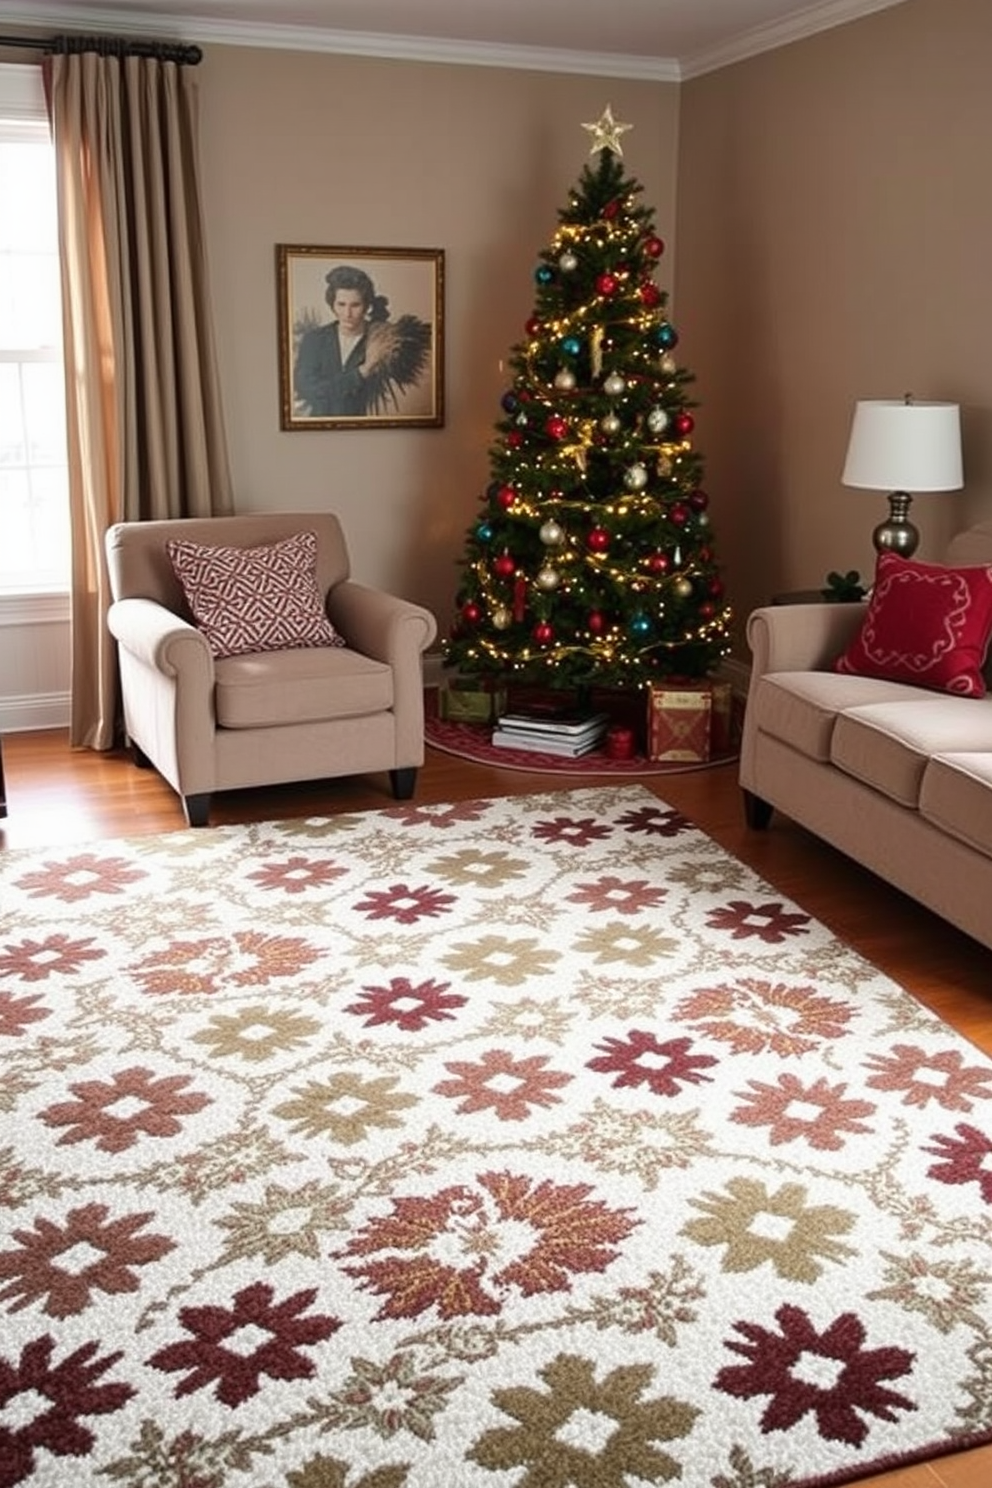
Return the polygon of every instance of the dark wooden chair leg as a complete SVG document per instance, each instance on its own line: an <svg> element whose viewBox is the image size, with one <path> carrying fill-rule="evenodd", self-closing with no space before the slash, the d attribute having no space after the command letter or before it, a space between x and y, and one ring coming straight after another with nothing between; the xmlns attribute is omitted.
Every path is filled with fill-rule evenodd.
<svg viewBox="0 0 992 1488"><path fill-rule="evenodd" d="M131 760L134 766L141 769L152 769L152 763L149 758L134 741L129 741L128 748Z"/></svg>
<svg viewBox="0 0 992 1488"><path fill-rule="evenodd" d="M742 790L745 818L747 826L755 830L763 830L769 826L773 812L773 806L748 790Z"/></svg>
<svg viewBox="0 0 992 1488"><path fill-rule="evenodd" d="M408 800L413 797L418 773L416 767L405 767L389 771L393 795L396 800Z"/></svg>
<svg viewBox="0 0 992 1488"><path fill-rule="evenodd" d="M182 797L184 812L189 826L194 828L205 827L209 824L209 813L211 802L211 793L201 793Z"/></svg>

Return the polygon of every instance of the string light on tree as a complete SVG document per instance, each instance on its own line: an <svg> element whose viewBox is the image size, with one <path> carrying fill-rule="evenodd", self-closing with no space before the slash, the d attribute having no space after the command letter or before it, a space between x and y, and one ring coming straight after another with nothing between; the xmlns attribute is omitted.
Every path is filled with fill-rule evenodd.
<svg viewBox="0 0 992 1488"><path fill-rule="evenodd" d="M598 121L582 125L591 134L593 163L586 163L533 270L534 307L509 358L511 377L500 398L489 483L467 533L452 627L445 645L445 663L485 677L572 688L643 686L650 681L704 676L729 649L730 612L716 562L710 512L688 390L693 379L676 358L680 335L667 313L667 294L655 278L666 251L638 182L624 171L620 139L632 126L618 122L609 104Z"/></svg>

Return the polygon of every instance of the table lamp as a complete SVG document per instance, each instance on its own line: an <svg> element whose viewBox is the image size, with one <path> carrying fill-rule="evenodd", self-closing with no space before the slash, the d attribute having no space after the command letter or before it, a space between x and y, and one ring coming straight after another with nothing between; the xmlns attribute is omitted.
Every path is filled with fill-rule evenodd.
<svg viewBox="0 0 992 1488"><path fill-rule="evenodd" d="M909 393L901 400L857 401L841 481L848 487L889 491L889 517L873 529L873 541L877 552L892 551L908 559L918 547L919 533L907 516L913 493L957 490L963 485L959 405L942 402L916 402Z"/></svg>

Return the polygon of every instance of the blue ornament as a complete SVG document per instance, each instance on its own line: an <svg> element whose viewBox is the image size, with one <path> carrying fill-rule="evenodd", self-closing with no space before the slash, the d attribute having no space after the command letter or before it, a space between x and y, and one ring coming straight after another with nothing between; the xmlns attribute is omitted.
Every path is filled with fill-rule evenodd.
<svg viewBox="0 0 992 1488"><path fill-rule="evenodd" d="M561 350L570 356L578 356L581 350L581 342L576 336L567 336L561 340Z"/></svg>
<svg viewBox="0 0 992 1488"><path fill-rule="evenodd" d="M553 281L554 275L553 271L548 265L542 264L535 272L535 279L539 285L548 285Z"/></svg>
<svg viewBox="0 0 992 1488"><path fill-rule="evenodd" d="M504 411L508 414L512 414L518 406L519 401L517 396L513 391L508 391L501 397L501 405Z"/></svg>
<svg viewBox="0 0 992 1488"><path fill-rule="evenodd" d="M654 334L658 345L667 349L674 348L678 343L679 338L675 327L666 321L657 327Z"/></svg>
<svg viewBox="0 0 992 1488"><path fill-rule="evenodd" d="M630 620L630 630L632 634L638 637L643 637L649 635L652 629L652 623L651 618L647 615L642 613L638 613Z"/></svg>
<svg viewBox="0 0 992 1488"><path fill-rule="evenodd" d="M492 526L487 522L481 522L476 529L476 536L478 540L484 543L488 542L492 539L493 533Z"/></svg>

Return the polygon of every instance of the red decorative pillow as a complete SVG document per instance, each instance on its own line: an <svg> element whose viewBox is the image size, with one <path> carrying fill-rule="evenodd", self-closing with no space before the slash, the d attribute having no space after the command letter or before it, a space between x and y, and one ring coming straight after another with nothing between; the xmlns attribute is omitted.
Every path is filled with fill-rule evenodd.
<svg viewBox="0 0 992 1488"><path fill-rule="evenodd" d="M316 577L316 534L306 530L274 544L252 547L208 546L183 539L167 541L168 554L196 623L217 658L247 653L345 644L328 620Z"/></svg>
<svg viewBox="0 0 992 1488"><path fill-rule="evenodd" d="M992 630L992 566L954 568L911 561L892 553L881 553L877 560L875 581L861 631L835 665L837 671L909 683L962 696L982 697L986 690L982 669Z"/></svg>

